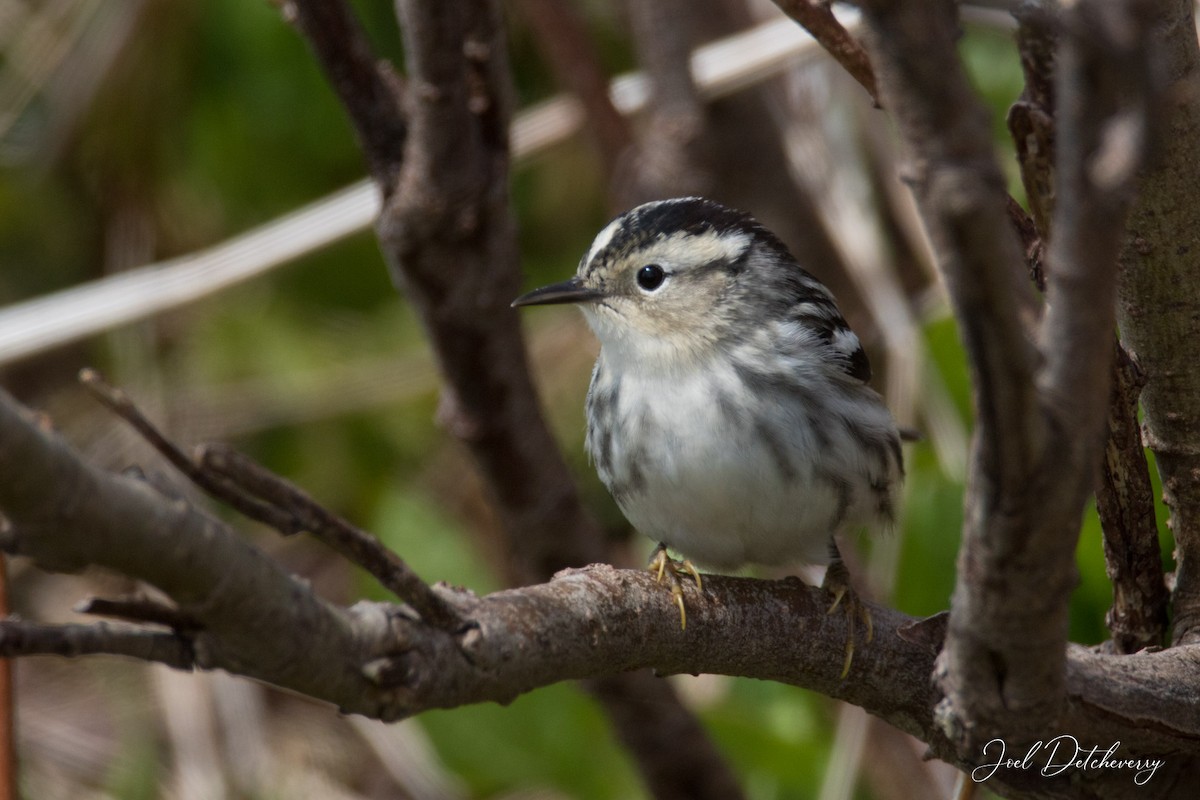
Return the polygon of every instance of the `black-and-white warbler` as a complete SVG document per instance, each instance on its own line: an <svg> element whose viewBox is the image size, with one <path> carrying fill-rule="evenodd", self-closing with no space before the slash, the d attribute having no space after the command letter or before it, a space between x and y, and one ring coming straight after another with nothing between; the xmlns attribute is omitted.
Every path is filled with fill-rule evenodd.
<svg viewBox="0 0 1200 800"><path fill-rule="evenodd" d="M749 215L698 197L646 203L618 217L599 233L572 279L524 294L513 306L577 302L601 343L587 402L587 449L601 477L632 525L659 543L652 566L671 577L681 615L685 614L680 581L665 547L713 568L734 568L743 564L832 563L826 581L838 604L849 587L833 536L836 532L869 523L890 524L903 468L898 429L879 395L867 385L871 372L865 353L825 287L801 267L779 239ZM852 597L850 615L861 614L869 626L869 617ZM853 632L847 646L847 670L853 649ZM700 581L689 561L683 566Z"/></svg>

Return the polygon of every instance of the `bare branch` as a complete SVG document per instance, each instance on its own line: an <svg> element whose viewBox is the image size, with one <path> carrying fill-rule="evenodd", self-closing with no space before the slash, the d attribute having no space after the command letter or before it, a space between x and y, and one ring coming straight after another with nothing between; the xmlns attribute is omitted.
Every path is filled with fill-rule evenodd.
<svg viewBox="0 0 1200 800"><path fill-rule="evenodd" d="M933 754L965 768L977 765L985 754L960 754L937 726L933 710L939 694L928 678L945 629L945 615L918 621L886 608L871 605L876 638L857 653L849 677L841 678L847 617L827 614L828 594L793 578L777 582L709 575L702 595L693 589L688 599L693 624L681 631L671 595L647 572L602 566L564 572L548 583L477 598L463 591L436 589L471 625L460 632L440 631L395 605L362 602L345 612L324 604L259 553L214 522L134 482L85 467L69 449L2 398L0 402L0 507L16 525L7 532L6 546L52 568L107 567L161 586L199 626L194 635L130 632L119 626L32 626L17 622L0 624L0 654L108 652L204 669L223 668L336 703L347 711L388 719L425 710L488 701L507 702L523 692L567 679L601 679L601 698L617 674L651 666L659 674L708 672L792 683L856 704L929 743ZM1122 757L1163 759L1156 785L1177 786L1200 777L1200 690L1200 648L1180 647L1160 653L1113 657L1073 648L1066 664L1068 704L1056 728L1088 742L1122 740ZM1128 776L1100 771L1047 776L1033 769L995 775L990 785L1003 793L1074 792L1128 783ZM654 687L644 673L637 679L648 692ZM659 708L647 693L640 708Z"/></svg>
<svg viewBox="0 0 1200 800"><path fill-rule="evenodd" d="M320 505L299 487L267 470L248 457L224 445L210 443L199 448L198 460L202 469L221 478L225 483L264 501L275 512L288 520L288 528L307 531L351 562L361 567L378 580L382 586L409 604L430 625L445 630L457 630L464 622L412 569L405 561L376 538Z"/></svg>
<svg viewBox="0 0 1200 800"><path fill-rule="evenodd" d="M1039 736L1063 708L1068 597L1074 582L1073 556L1083 502L1091 490L1106 406L1115 275L1111 264L1139 160L1147 106L1129 86L1145 89L1146 68L1134 54L1149 52L1136 14L1125 19L1121 38L1091 18L1088 3L1078 3L1059 77L1058 101L1066 110L1059 128L1058 205L1048 286L1051 302L1042 330L1045 367L1036 371L1037 357L1018 325L1018 309L1028 303L1029 290L1013 267L1021 256L1011 235L1005 235L1003 182L991 150L984 109L971 91L955 50L957 25L953 3L901 3L880 0L863 4L872 53L880 70L885 105L893 110L918 166L914 188L938 250L974 371L978 419L963 545L947 640L938 678L946 696L938 711L944 730L966 751L1002 732L1008 742ZM1131 60L1107 62L1098 56L1105 46Z"/></svg>
<svg viewBox="0 0 1200 800"><path fill-rule="evenodd" d="M1030 463L1039 443L1037 403L1033 385L1036 356L1031 342L1024 335L1018 312L1030 293L1016 265L1021 263L1020 247L1007 224L1004 179L991 147L987 112L972 90L956 53L957 21L953 2L909 4L879 0L862 4L871 53L879 73L884 104L892 111L911 150L910 180L928 226L955 305L968 355L974 368L978 412L977 461L983 461L985 480L997 482L994 490L976 493L987 497L1014 491L1024 482L1022 465Z"/></svg>
<svg viewBox="0 0 1200 800"><path fill-rule="evenodd" d="M401 0L396 7L404 37L409 85L405 107L409 133L401 162L393 151L377 152L372 158L388 158L399 171L395 186L383 186L385 202L376 230L393 276L423 320L446 381L438 415L443 425L467 445L495 502L508 557L501 566L510 583L541 581L562 567L604 560L606 547L600 527L582 508L568 469L541 415L530 376L517 315L508 305L520 290L515 231L508 204L509 128L511 99L500 3L429 3ZM714 787L729 785L728 767L691 713L664 687L660 715L645 722L661 746L658 758L673 759ZM620 704L638 699L644 678L622 677L626 690L599 697L614 718L626 713ZM657 797L678 796L679 787L657 782L660 771L643 773Z"/></svg>
<svg viewBox="0 0 1200 800"><path fill-rule="evenodd" d="M376 182L385 194L393 188L407 136L406 121L402 112L399 82L387 63L377 60L371 49L370 42L348 3L337 0L289 0L283 5L285 18L294 23L302 33L347 111Z"/></svg>
<svg viewBox="0 0 1200 800"><path fill-rule="evenodd" d="M80 383L107 408L130 425L152 447L187 478L207 493L222 500L247 517L261 521L288 535L300 530L290 526L290 520L270 505L225 482L218 476L200 466L151 422L124 391L107 383L98 371L85 367L78 375Z"/></svg>
<svg viewBox="0 0 1200 800"><path fill-rule="evenodd" d="M201 447L195 460L172 442L141 412L125 392L106 383L96 370L86 369L80 373L80 381L111 410L129 423L165 458L198 486L215 498L224 501L246 516L271 526L284 535L307 531L355 564L362 567L386 588L408 603L432 625L449 630L459 628L461 620L400 557L384 546L379 540L326 509L293 484L270 472L247 457L224 445L210 444Z"/></svg>
<svg viewBox="0 0 1200 800"><path fill-rule="evenodd" d="M197 620L203 627L193 638L196 667L222 668L330 701L351 710L389 719L400 712L362 673L361 665L378 654L371 647L392 647L387 641L361 637L351 616L314 596L311 591L218 521L177 500L169 500L141 481L104 472L84 463L38 419L0 391L0 508L11 525L0 533L0 543L6 550L31 557L42 568L70 572L91 565L101 566L157 586L175 601L181 613Z"/></svg>
<svg viewBox="0 0 1200 800"><path fill-rule="evenodd" d="M507 200L509 89L497 2L473 6L401 2L398 8L406 37L409 79L423 89L409 93L410 137L400 188L378 222L381 246L395 278L424 321L446 381L438 417L443 426L467 444L495 498L511 556L504 566L511 583L526 583L544 579L562 567L604 560L603 534L582 509L569 472L541 416L528 370L518 316L508 305L521 289L514 228Z"/></svg>
<svg viewBox="0 0 1200 800"><path fill-rule="evenodd" d="M201 627L198 621L171 605L170 605L139 594L114 598L89 598L76 606L75 612L113 617L137 623L146 623L162 625L170 628L177 632L189 632L197 630Z"/></svg>
<svg viewBox="0 0 1200 800"><path fill-rule="evenodd" d="M1016 40L1025 78L1025 86L1020 97L1010 108L1007 121L1014 144L1033 221L1040 236L1048 241L1054 205L1055 177L1055 94L1054 80L1058 41L1058 21L1055 7L1044 3L1022 3L1014 13L1018 22ZM1039 289L1045 291L1044 276L1039 281L1034 277Z"/></svg>
<svg viewBox="0 0 1200 800"><path fill-rule="evenodd" d="M1200 338L1200 212L1194 175L1200 159L1200 56L1192 0L1163 0L1155 4L1156 26L1154 50L1161 58L1161 77L1167 82L1165 112L1159 128L1164 132L1156 160L1143 174L1142 189L1130 214L1128 230L1120 255L1121 271L1119 314L1123 341L1147 377L1142 397L1145 442L1155 454L1174 535L1177 564L1174 595L1174 642L1200 642L1200 446Z"/></svg>
<svg viewBox="0 0 1200 800"><path fill-rule="evenodd" d="M1103 469L1096 491L1097 504L1103 528L1107 572L1114 585L1114 604L1108 618L1114 650L1126 653L1162 643L1167 619L1167 600L1155 519L1153 495L1137 417L1138 399L1145 380L1121 344L1114 338L1113 375ZM1044 239L1051 239L1050 225L1055 206L1056 94L1055 79L1061 21L1056 6L1028 3L1019 7L1017 41L1027 81L1021 99L1011 108L1008 122L1015 142L1023 180L1038 230ZM1037 272L1032 276L1039 289L1046 291L1045 275Z"/></svg>
<svg viewBox="0 0 1200 800"><path fill-rule="evenodd" d="M1113 585L1113 604L1107 619L1116 653L1128 653L1163 644L1167 626L1168 598L1163 571L1149 470L1141 440L1138 418L1138 400L1145 378L1119 342L1114 342L1113 382L1102 476L1096 491L1097 508L1101 519L1107 573Z"/></svg>
<svg viewBox="0 0 1200 800"><path fill-rule="evenodd" d="M865 49L850 35L833 14L829 2L822 0L774 0L775 4L788 16L807 30L813 37L867 92L875 104L880 104L875 75Z"/></svg>
<svg viewBox="0 0 1200 800"><path fill-rule="evenodd" d="M97 654L121 655L145 661L161 663L177 669L190 670L195 667L195 658L188 640L176 634L102 622L88 625L46 625L8 619L0 621L0 656L11 657L34 655L55 655L69 657Z"/></svg>

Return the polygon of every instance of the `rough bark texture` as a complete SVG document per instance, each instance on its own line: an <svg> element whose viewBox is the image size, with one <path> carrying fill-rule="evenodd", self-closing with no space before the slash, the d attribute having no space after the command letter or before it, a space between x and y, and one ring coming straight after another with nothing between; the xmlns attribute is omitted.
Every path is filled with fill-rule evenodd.
<svg viewBox="0 0 1200 800"><path fill-rule="evenodd" d="M1113 603L1106 620L1112 635L1112 647L1117 653L1133 653L1144 648L1162 646L1167 629L1169 597L1164 577L1153 498L1153 491L1137 416L1139 395L1144 383L1144 376L1118 341L1114 346L1113 384L1102 474L1096 493L1097 507L1101 521L1107 573L1113 585Z"/></svg>
<svg viewBox="0 0 1200 800"><path fill-rule="evenodd" d="M1145 442L1154 452L1171 516L1170 523L1176 542L1177 567L1174 596L1174 640L1181 643L1200 641L1200 368L1200 212L1200 203L1196 202L1196 166L1200 161L1200 65L1193 6L1189 0L1165 0L1159 4L1157 46L1167 87L1165 115L1160 128L1158 159L1142 175L1142 189L1132 209L1120 257L1121 277L1119 312L1122 338L1146 376L1142 397Z"/></svg>
<svg viewBox="0 0 1200 800"><path fill-rule="evenodd" d="M1060 108L1054 216L1048 283L1049 304L1035 349L1022 334L1019 309L1030 304L1019 245L1004 224L1006 206L1002 177L988 140L986 112L971 91L955 50L957 27L953 3L864 2L869 47L879 73L884 106L892 110L913 157L913 187L935 244L973 368L977 417L962 547L946 645L939 663L938 681L946 695L937 712L944 731L966 753L1001 735L1010 742L1032 742L1054 727L1066 711L1065 668L1068 598L1076 580L1073 557L1081 513L1098 464L1110 373L1116 250L1146 127L1146 78L1143 3L1102 10L1096 4L1078 3L1066 14L1056 87Z"/></svg>
<svg viewBox="0 0 1200 800"><path fill-rule="evenodd" d="M1107 621L1113 637L1110 645L1117 652L1130 652L1162 644L1167 622L1167 601L1148 465L1142 446L1137 413L1144 377L1119 341L1114 341L1112 386L1103 467L1095 492L1103 531L1107 572L1113 583L1114 602ZM1023 182L1036 228L1035 239L1027 243L1027 253L1052 238L1051 221L1054 212L1056 163L1056 69L1061 21L1054 5L1027 2L1018 9L1017 43L1027 83L1021 97L1010 109L1008 122L1015 144ZM1046 291L1046 279L1038 258L1030 276L1039 290Z"/></svg>

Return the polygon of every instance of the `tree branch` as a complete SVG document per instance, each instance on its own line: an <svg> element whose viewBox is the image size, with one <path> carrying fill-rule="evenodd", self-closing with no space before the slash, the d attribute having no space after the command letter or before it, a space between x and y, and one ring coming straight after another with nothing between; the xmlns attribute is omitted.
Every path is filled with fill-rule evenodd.
<svg viewBox="0 0 1200 800"><path fill-rule="evenodd" d="M875 75L865 49L846 30L832 13L831 4L823 0L774 0L775 4L788 16L804 28L867 92L873 102L878 106L879 98Z"/></svg>
<svg viewBox="0 0 1200 800"><path fill-rule="evenodd" d="M932 754L968 769L986 761L983 753L961 754L939 729L932 711L940 696L928 679L945 630L945 615L920 621L872 604L875 640L857 652L849 677L841 677L847 617L827 614L828 594L795 578L773 581L708 575L703 593L689 588L689 611L694 623L681 630L671 595L648 572L600 566L564 572L549 582L478 598L462 590L435 588L469 624L457 633L436 628L396 605L364 602L346 610L331 607L221 525L129 479L86 467L61 441L0 394L0 507L13 523L3 544L51 569L77 569L89 564L117 570L161 587L196 626L192 634L151 632L115 626L39 626L11 620L0 626L0 655L117 653L187 668L221 668L336 703L346 711L386 719L477 702L508 702L520 694L565 679L594 679L599 697L623 671L652 667L658 674L701 673L736 675L795 684L857 705L929 743ZM1155 786L1175 787L1200 777L1200 647L1116 657L1073 648L1067 660L1067 704L1056 729L1086 742L1121 741L1121 757L1164 759ZM1006 770L994 776L988 785L1013 797L1048 792L1120 796L1129 776L1101 771L1046 776L1036 770ZM646 694L643 709L657 707Z"/></svg>
<svg viewBox="0 0 1200 800"><path fill-rule="evenodd" d="M182 614L203 624L192 640L196 667L222 668L330 701L352 711L386 718L396 716L391 704L363 674L359 665L378 655L370 649L381 641L361 637L351 616L315 597L308 589L219 522L176 500L168 499L144 483L125 476L112 475L85 464L37 418L0 391L0 508L10 524L0 539L6 551L28 556L44 569L74 571L90 565L105 567L155 585L174 600Z"/></svg>
<svg viewBox="0 0 1200 800"><path fill-rule="evenodd" d="M1119 342L1114 342L1113 381L1102 475L1096 491L1097 507L1101 521L1107 573L1113 585L1113 605L1107 617L1114 650L1119 653L1132 653L1147 647L1163 646L1167 628L1169 600L1164 578L1150 477L1137 418L1139 396L1145 378Z"/></svg>
<svg viewBox="0 0 1200 800"><path fill-rule="evenodd" d="M1158 159L1143 174L1143 188L1130 214L1128 232L1120 252L1121 273L1119 313L1122 338L1147 378L1142 399L1145 441L1155 454L1175 539L1177 567L1173 597L1175 642L1200 642L1200 447L1200 369L1200 280L1200 206L1195 197L1195 169L1200 158L1200 58L1192 1L1165 0L1156 4L1157 20L1154 47L1162 62L1162 76L1167 84L1162 140Z"/></svg>
<svg viewBox="0 0 1200 800"><path fill-rule="evenodd" d="M340 0L290 0L285 5L285 16L300 30L349 115L370 170L380 188L386 193L394 186L406 139L407 127L401 108L401 94L398 80L388 64L377 60L364 30L348 4Z"/></svg>
<svg viewBox="0 0 1200 800"><path fill-rule="evenodd" d="M1052 302L1042 327L1045 367L1035 373L1038 356L1021 334L1017 309L1027 303L1029 290L1015 268L1021 254L1005 228L1003 181L991 149L984 108L970 89L955 50L957 26L953 3L900 3L880 0L863 4L871 49L880 73L885 107L892 109L918 165L914 188L940 257L973 368L978 421L962 546L948 636L937 679L947 695L937 713L946 733L966 752L1002 732L1007 741L1031 741L1042 734L1063 709L1067 603L1074 580L1073 555L1083 503L1091 490L1108 390L1114 277L1103 245L1115 245L1141 150L1115 134L1144 132L1144 111L1121 82L1129 61L1109 67L1083 39L1111 31L1080 10L1068 46L1070 66L1060 64L1059 97L1067 110L1059 129L1058 203L1048 288ZM1130 39L1140 45L1142 29L1136 26L1112 46L1127 54ZM1138 61L1130 81L1147 74Z"/></svg>
<svg viewBox="0 0 1200 800"><path fill-rule="evenodd" d="M382 586L410 604L430 624L450 630L458 628L462 623L453 612L405 562L377 539L321 506L295 485L271 473L247 457L223 445L211 444L200 447L194 459L172 442L143 414L125 392L110 385L94 370L86 369L80 373L80 382L108 408L131 425L154 448L200 488L250 518L271 526L285 536L306 531L376 578Z"/></svg>
<svg viewBox="0 0 1200 800"><path fill-rule="evenodd" d="M1097 505L1103 528L1107 572L1114 585L1114 604L1108 618L1114 650L1127 653L1162 643L1167 619L1167 600L1154 512L1153 493L1137 420L1138 400L1144 380L1119 340L1114 335L1111 393L1103 469L1096 488ZM1027 83L1020 99L1010 110L1008 122L1015 143L1026 192L1041 238L1051 240L1050 227L1055 205L1056 95L1055 81L1061 24L1057 7L1029 2L1017 9L1017 41ZM1039 290L1046 291L1045 275L1040 272L1032 276Z"/></svg>
<svg viewBox="0 0 1200 800"><path fill-rule="evenodd" d="M143 661L161 663L176 669L191 670L196 664L190 641L178 634L154 631L127 625L115 625L103 622L93 624L43 625L9 619L0 621L0 656L7 658L34 655L53 655L69 657L98 654L116 655L130 657Z"/></svg>

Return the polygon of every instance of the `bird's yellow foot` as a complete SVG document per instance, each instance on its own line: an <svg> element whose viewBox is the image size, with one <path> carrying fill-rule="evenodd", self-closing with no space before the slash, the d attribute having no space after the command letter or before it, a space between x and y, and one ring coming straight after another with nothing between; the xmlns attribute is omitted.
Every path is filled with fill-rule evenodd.
<svg viewBox="0 0 1200 800"><path fill-rule="evenodd" d="M847 616L848 629L843 667L840 677L844 679L848 674L853 660L857 622L861 622L865 628L864 644L869 644L873 638L873 623L869 609L859 598L850 585L848 571L839 556L834 559L827 570L822 587L833 594L834 599L826 614L833 614L841 604Z"/></svg>
<svg viewBox="0 0 1200 800"><path fill-rule="evenodd" d="M686 574L694 580L698 589L703 588L700 574L692 563L688 560L677 561L669 557L665 543L660 543L653 552L647 569L656 574L656 580L661 583L665 578L670 582L672 595L681 615L681 628L686 629L686 609L683 597L681 574Z"/></svg>

